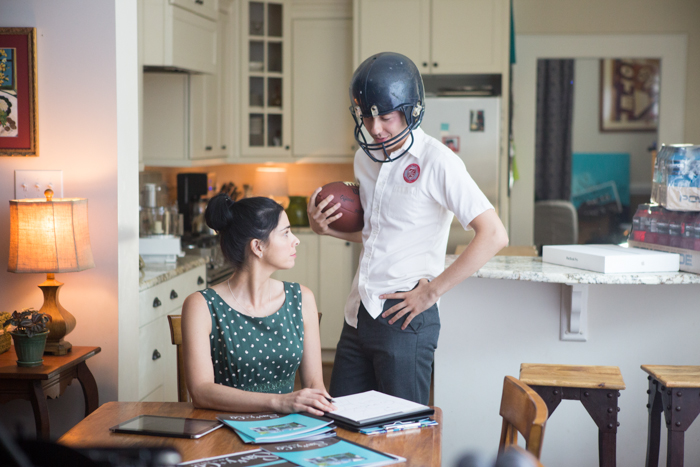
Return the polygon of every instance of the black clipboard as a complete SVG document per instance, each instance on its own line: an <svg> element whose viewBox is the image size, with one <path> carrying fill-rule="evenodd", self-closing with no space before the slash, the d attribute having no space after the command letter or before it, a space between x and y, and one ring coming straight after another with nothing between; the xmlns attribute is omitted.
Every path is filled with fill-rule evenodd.
<svg viewBox="0 0 700 467"><path fill-rule="evenodd" d="M117 425L110 427L110 431L115 433L134 434L195 439L199 438L223 426L223 423L217 420L209 420L178 417L170 417L150 415L141 415L126 421L122 422Z"/></svg>

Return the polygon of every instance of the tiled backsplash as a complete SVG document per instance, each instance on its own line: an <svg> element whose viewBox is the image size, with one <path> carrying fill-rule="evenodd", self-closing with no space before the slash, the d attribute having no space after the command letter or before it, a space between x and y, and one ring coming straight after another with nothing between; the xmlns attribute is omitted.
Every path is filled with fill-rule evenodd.
<svg viewBox="0 0 700 467"><path fill-rule="evenodd" d="M223 183L233 182L242 193L244 184L253 185L256 169L260 167L283 167L287 169L289 196L310 196L316 188L333 181L354 181L353 164L303 164L281 163L279 164L235 164L206 167L184 168L171 168L147 167L145 171L140 174L140 180L143 184L146 180L156 182L155 178L161 178L167 184L172 202L176 197L176 178L178 173L216 173L217 179L217 186L221 187Z"/></svg>

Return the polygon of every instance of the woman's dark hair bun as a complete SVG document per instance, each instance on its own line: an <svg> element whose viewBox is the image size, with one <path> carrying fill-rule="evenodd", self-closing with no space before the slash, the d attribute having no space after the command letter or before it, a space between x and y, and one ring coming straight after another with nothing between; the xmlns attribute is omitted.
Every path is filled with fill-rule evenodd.
<svg viewBox="0 0 700 467"><path fill-rule="evenodd" d="M226 194L218 194L209 200L205 213L206 224L211 228L218 232L222 231L229 227L233 221L234 217L232 213L231 207L234 203L232 199Z"/></svg>
<svg viewBox="0 0 700 467"><path fill-rule="evenodd" d="M228 195L220 194L215 196L209 201L205 214L205 219L208 226L219 233L221 249L224 256L237 269L243 266L247 258L247 245L255 238L267 242L272 231L277 227L283 207L271 199L263 197L244 198L235 203Z"/></svg>

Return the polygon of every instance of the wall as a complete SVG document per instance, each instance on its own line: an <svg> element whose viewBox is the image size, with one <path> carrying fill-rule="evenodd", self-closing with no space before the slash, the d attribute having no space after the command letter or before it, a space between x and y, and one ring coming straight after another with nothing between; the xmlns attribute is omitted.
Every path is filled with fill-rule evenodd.
<svg viewBox="0 0 700 467"><path fill-rule="evenodd" d="M679 0L664 2L649 0L593 0L589 2L565 2L554 0L514 0L514 20L517 37L545 37L549 35L558 42L551 45L551 57L562 57L556 53L557 44L563 45L562 37L580 38L587 41L606 40L607 35L623 35L643 38L647 35L681 35L687 39L687 47L682 55L686 58L685 70L673 69L681 77L674 77L674 81L682 83L678 90L684 94L681 105L668 106L661 102L661 119L670 118L683 122L671 130L681 135L668 142L692 142L700 140L700 88L694 84L700 79L700 55L694 52L700 47L700 31L695 26L700 17L700 3L693 0ZM518 126L529 125L526 120L534 120L535 113L518 116L524 105L529 108L535 88L517 91L517 82L522 73L522 56L524 51L516 49L518 61L513 70L514 99L515 103L513 129L515 136L516 156L521 178L514 184L511 196L511 215L510 236L511 244L518 245L532 244L533 232L532 224L534 203L534 128L532 137L518 134ZM589 53L575 56L593 58ZM632 49L635 47L623 44L623 48ZM662 87L666 77L662 70Z"/></svg>
<svg viewBox="0 0 700 467"><path fill-rule="evenodd" d="M599 115L600 102L598 98L600 77L600 61L596 59L576 59L575 64L574 93L574 106L572 144L573 153L630 153L630 191L634 194L642 194L651 195L651 157L647 148L657 139L657 132L617 132L603 133L599 131Z"/></svg>
<svg viewBox="0 0 700 467"><path fill-rule="evenodd" d="M14 198L14 169L59 169L63 171L64 197L83 197L89 199L89 225L96 268L76 273L56 275L64 284L60 297L61 304L77 318L77 328L66 338L74 345L100 346L103 351L88 362L98 384L100 403L117 399L117 367L118 287L119 283L118 264L119 248L118 211L128 208L135 213L135 206L118 205L118 195L125 186L119 187L117 174L119 166L126 168L118 159L118 151L128 150L133 137L118 138L117 121L125 122L127 117L136 122L138 118L120 103L123 112L118 117L115 0L59 0L48 2L40 0L2 0L0 27L37 27L38 123L40 154L37 158L0 158L0 200ZM40 274L21 275L0 271L0 309L10 311L24 307L41 307L44 298L36 286L46 278ZM56 438L82 419L84 408L81 386L75 381L59 399L48 401L52 438ZM20 427L31 436L35 430L30 402L13 401L2 405L2 419L11 430ZM9 204L4 201L0 205L0 264L6 264L9 240ZM137 152L133 152L131 189L136 191ZM135 2L120 0L119 10L132 4L135 12ZM126 235L121 237L125 246L135 242ZM128 103L132 98L127 92L122 98ZM123 129L139 134L127 125ZM133 289L137 292L138 276ZM135 58L135 49L128 52Z"/></svg>

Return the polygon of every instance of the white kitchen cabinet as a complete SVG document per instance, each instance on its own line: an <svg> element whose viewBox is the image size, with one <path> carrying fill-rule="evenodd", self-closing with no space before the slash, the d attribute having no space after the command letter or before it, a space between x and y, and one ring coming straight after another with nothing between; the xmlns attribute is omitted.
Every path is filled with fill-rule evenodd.
<svg viewBox="0 0 700 467"><path fill-rule="evenodd" d="M350 0L306 0L293 3L292 9L292 101L293 133L292 146L294 158L325 162L341 158L351 159L356 149L353 133L354 125L349 110L348 83L353 71L352 62L352 11Z"/></svg>
<svg viewBox="0 0 700 467"><path fill-rule="evenodd" d="M319 308L323 313L321 324L321 347L325 349L335 349L344 324L344 308L351 289L352 283L359 258L360 245L323 235L320 239L319 252L319 293L318 298Z"/></svg>
<svg viewBox="0 0 700 467"><path fill-rule="evenodd" d="M217 64L217 22L218 0L143 0L144 65L170 67L201 73L215 73Z"/></svg>
<svg viewBox="0 0 700 467"><path fill-rule="evenodd" d="M233 153L232 142L232 103L231 99L236 82L232 80L231 65L234 59L233 48L235 39L233 31L231 0L221 0L217 24L217 63L216 72L212 75L190 75L190 81L191 123L193 127L190 159L206 159L228 157Z"/></svg>
<svg viewBox="0 0 700 467"><path fill-rule="evenodd" d="M177 367L175 346L171 344L167 315L180 314L184 299L189 295L205 287L206 265L201 265L139 293L139 338L137 343L138 349L138 401L177 401Z"/></svg>
<svg viewBox="0 0 700 467"><path fill-rule="evenodd" d="M480 74L503 73L508 65L510 22L509 0L355 0L354 11L357 22L355 33L355 48L354 61L356 66L370 56L380 52L390 51L404 54L412 60L423 74Z"/></svg>
<svg viewBox="0 0 700 467"><path fill-rule="evenodd" d="M309 233L295 233L301 243L296 247L297 254L294 267L290 269L277 271L272 275L275 279L283 281L299 283L311 289L318 301L319 289L319 236L313 232Z"/></svg>
<svg viewBox="0 0 700 467"><path fill-rule="evenodd" d="M251 159L264 159L291 160L291 65L289 0L269 1L253 1L243 0L241 7L240 33L241 79L240 119L241 129L241 157Z"/></svg>
<svg viewBox="0 0 700 467"><path fill-rule="evenodd" d="M335 349L343 327L345 303L350 291L358 257L359 245L348 242L328 236L319 236L313 233L294 233L300 240L300 244L297 248L297 260L295 266L291 269L278 271L272 275L275 279L291 282L297 282L309 288L314 294L318 310L323 313L320 327L321 347L325 349Z"/></svg>

